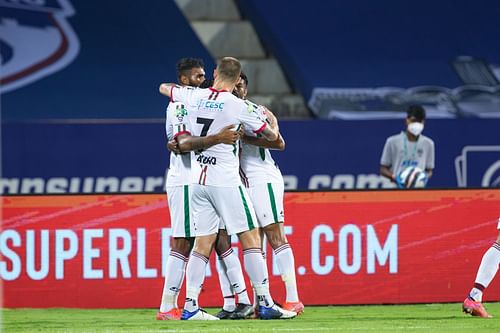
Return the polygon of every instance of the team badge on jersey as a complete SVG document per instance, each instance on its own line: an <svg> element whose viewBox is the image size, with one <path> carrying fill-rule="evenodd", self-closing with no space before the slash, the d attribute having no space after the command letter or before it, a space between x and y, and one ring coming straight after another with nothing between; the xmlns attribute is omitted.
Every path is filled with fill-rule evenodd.
<svg viewBox="0 0 500 333"><path fill-rule="evenodd" d="M179 122L182 122L184 117L187 116L188 113L187 110L183 104L177 104L176 107L175 111L175 115Z"/></svg>
<svg viewBox="0 0 500 333"><path fill-rule="evenodd" d="M75 14L69 0L0 0L0 58L2 70L0 74L1 93L5 93L27 85L61 70L70 64L79 53L79 40L66 18Z"/></svg>
<svg viewBox="0 0 500 333"><path fill-rule="evenodd" d="M249 113L256 112L258 108L258 105L255 104L247 100L244 101L247 107L247 112Z"/></svg>
<svg viewBox="0 0 500 333"><path fill-rule="evenodd" d="M255 113L261 120L266 122L269 123L269 121L267 117L267 115L264 108L263 107L256 104L247 100L245 100L245 103L247 107L247 111L250 113Z"/></svg>

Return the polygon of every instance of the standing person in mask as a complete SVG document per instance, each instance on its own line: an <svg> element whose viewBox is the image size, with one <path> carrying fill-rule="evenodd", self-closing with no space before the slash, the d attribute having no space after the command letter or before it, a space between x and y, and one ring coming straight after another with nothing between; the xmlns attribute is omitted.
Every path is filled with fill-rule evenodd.
<svg viewBox="0 0 500 333"><path fill-rule="evenodd" d="M423 130L426 116L425 109L419 105L412 105L407 109L406 126L406 130L398 134L389 137L386 141L383 151L380 164L380 174L397 183L402 189L405 185L398 182L398 174L407 167L417 167L425 171L428 180L432 176L435 159L435 152L433 140L421 134Z"/></svg>

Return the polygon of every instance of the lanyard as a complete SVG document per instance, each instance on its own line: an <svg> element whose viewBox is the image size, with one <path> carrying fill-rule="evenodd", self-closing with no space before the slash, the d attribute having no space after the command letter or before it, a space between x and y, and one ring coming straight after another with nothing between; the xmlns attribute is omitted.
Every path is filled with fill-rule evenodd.
<svg viewBox="0 0 500 333"><path fill-rule="evenodd" d="M408 155L408 147L407 149L408 141L407 133L404 133L404 157L403 161L407 161L409 156ZM417 137L417 141L415 143L411 157L410 161L415 161L417 151L418 139Z"/></svg>

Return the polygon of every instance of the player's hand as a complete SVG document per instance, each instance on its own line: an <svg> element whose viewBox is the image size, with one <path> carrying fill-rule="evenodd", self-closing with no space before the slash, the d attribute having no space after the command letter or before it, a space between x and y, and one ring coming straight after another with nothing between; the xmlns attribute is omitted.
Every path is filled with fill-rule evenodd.
<svg viewBox="0 0 500 333"><path fill-rule="evenodd" d="M247 143L251 143L251 141L249 141L253 138L252 137L245 135L241 136L241 138L242 142Z"/></svg>
<svg viewBox="0 0 500 333"><path fill-rule="evenodd" d="M234 125L229 125L225 127L216 135L219 143L230 144L232 145L236 143L240 137L240 136L239 132L234 130Z"/></svg>
<svg viewBox="0 0 500 333"><path fill-rule="evenodd" d="M167 145L167 149L172 152L176 154L180 154L181 152L179 148L178 142L175 139L173 140L168 141Z"/></svg>

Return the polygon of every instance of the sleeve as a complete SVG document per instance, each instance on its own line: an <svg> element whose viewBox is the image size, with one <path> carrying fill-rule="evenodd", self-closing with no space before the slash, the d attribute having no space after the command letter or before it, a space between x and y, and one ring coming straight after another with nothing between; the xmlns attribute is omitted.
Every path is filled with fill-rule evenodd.
<svg viewBox="0 0 500 333"><path fill-rule="evenodd" d="M243 124L245 128L245 132L249 134L253 133L254 134L258 134L262 132L266 128L267 124L264 113L262 108L253 103L249 102L244 102L244 111L241 112L240 120Z"/></svg>
<svg viewBox="0 0 500 333"><path fill-rule="evenodd" d="M382 154L380 162L380 165L391 167L392 165L392 159L393 161L391 147L391 142L390 138L388 138L385 143Z"/></svg>
<svg viewBox="0 0 500 333"><path fill-rule="evenodd" d="M431 140L430 139L428 154L426 161L426 165L425 168L428 169L434 169L435 165L435 146L433 141Z"/></svg>
<svg viewBox="0 0 500 333"><path fill-rule="evenodd" d="M189 87L184 87L177 85L171 87L171 92L170 96L171 102L176 102L187 103L188 100L196 89L197 88Z"/></svg>
<svg viewBox="0 0 500 333"><path fill-rule="evenodd" d="M264 121L269 123L268 120L265 109L262 105L257 105L255 109L255 113L256 113L258 117Z"/></svg>

